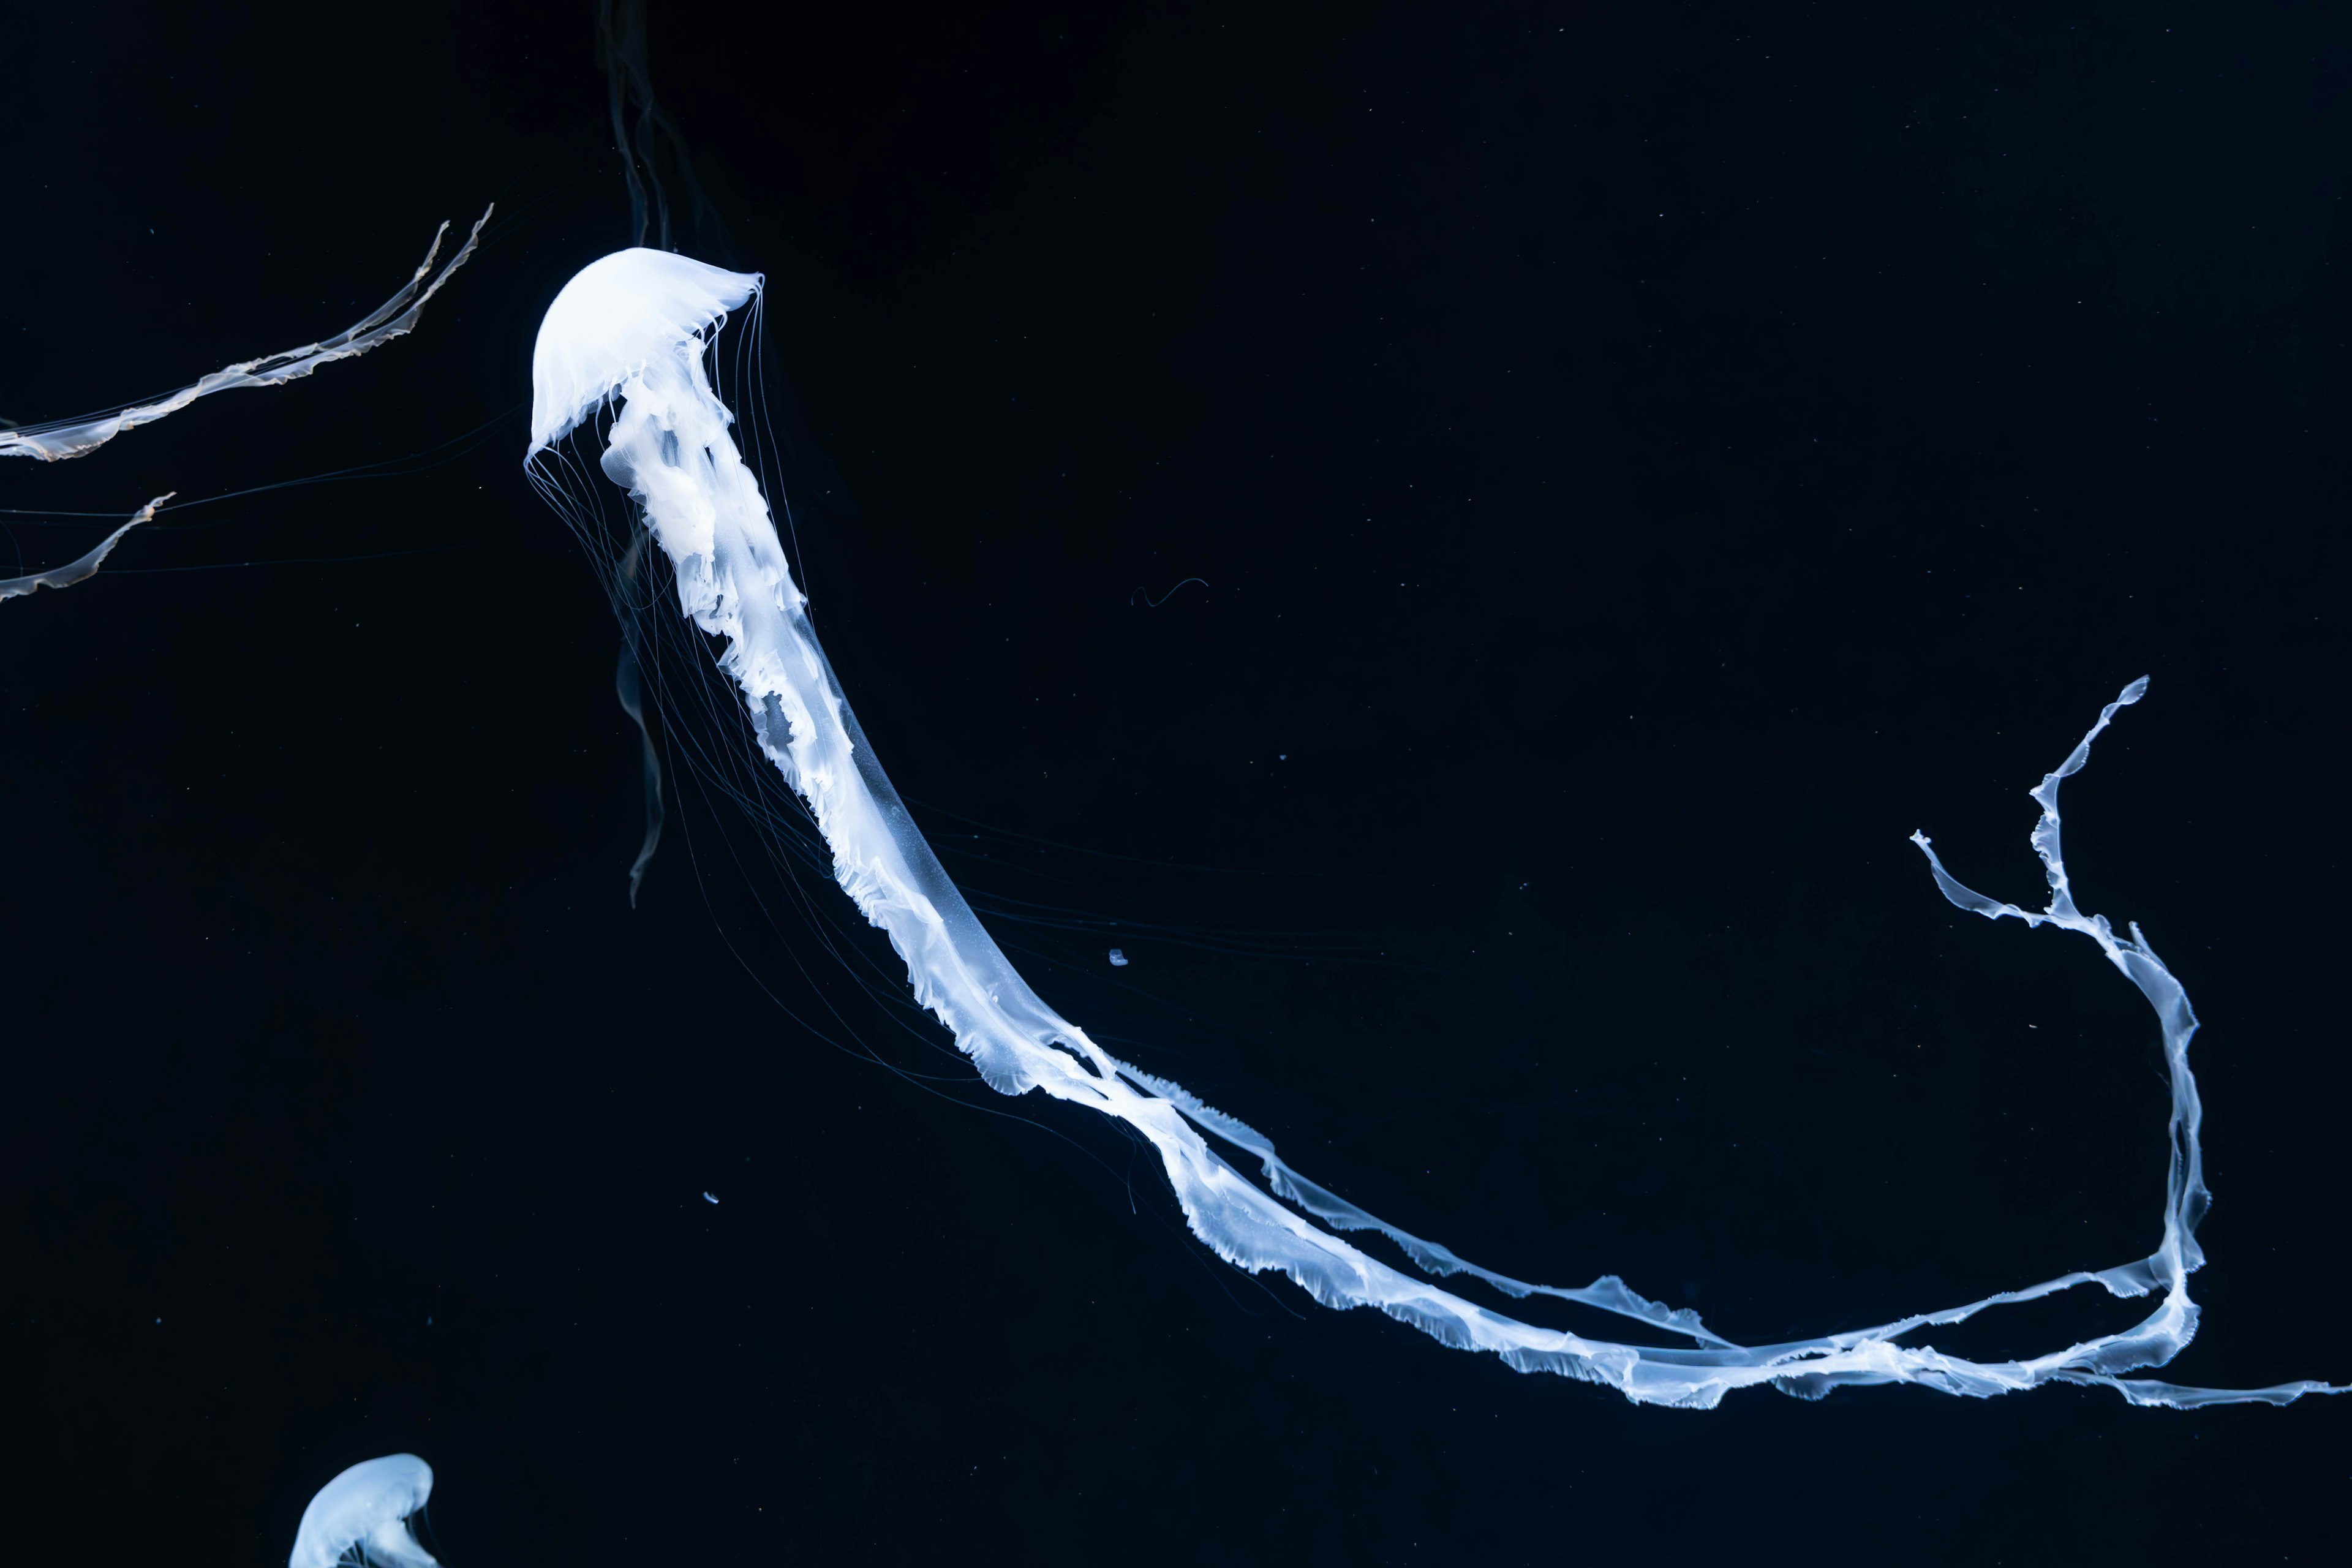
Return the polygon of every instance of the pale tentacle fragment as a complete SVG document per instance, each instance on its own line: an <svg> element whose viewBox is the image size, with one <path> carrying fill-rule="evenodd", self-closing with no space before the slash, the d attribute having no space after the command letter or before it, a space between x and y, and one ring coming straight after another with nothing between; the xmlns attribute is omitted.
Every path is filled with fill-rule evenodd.
<svg viewBox="0 0 2352 1568"><path fill-rule="evenodd" d="M149 501L91 550L69 563L46 571L0 581L0 602L30 595L39 588L64 589L95 575L119 542L132 529L152 519L157 510L177 492L168 492Z"/></svg>
<svg viewBox="0 0 2352 1568"><path fill-rule="evenodd" d="M635 909L644 875L658 847L665 821L665 807L659 759L645 709L642 675L635 648L625 638L618 654L615 677L616 695L624 710L639 731L641 742L641 767L645 794L645 826L641 847L628 871L629 901ZM641 533L632 543L620 569L625 579L634 580L646 536Z"/></svg>
<svg viewBox="0 0 2352 1568"><path fill-rule="evenodd" d="M358 322L328 339L227 366L152 401L79 418L0 430L0 457L24 457L52 462L83 456L127 430L159 420L211 394L234 388L276 385L304 377L324 364L362 354L414 329L424 307L472 253L494 209L494 203L477 221L463 246L427 284L426 279L450 224L442 222L425 256L404 288Z"/></svg>
<svg viewBox="0 0 2352 1568"><path fill-rule="evenodd" d="M1638 1402L1710 1408L1729 1390L1765 1384L1808 1397L1847 1384L1910 1384L1980 1397L2062 1381L2111 1387L2136 1403L2179 1407L2226 1401L2281 1401L2336 1388L2311 1382L2243 1392L2184 1389L2116 1375L2169 1362L2195 1330L2184 1280L2199 1260L2191 1233L2205 1199L2198 1173L2196 1100L2185 1050L2195 1023L2178 984L2137 934L2128 945L2074 912L2057 851L2056 783L2085 760L2091 737L2035 793L2045 812L2034 837L2054 888L2052 912L2036 917L1969 893L1935 866L1939 887L1960 907L2089 930L2158 1011L2174 1091L2174 1166L2162 1248L2151 1258L2101 1272L2081 1272L1895 1323L1780 1344L1742 1347L1606 1277L1581 1289L1536 1285L1479 1268L1334 1195L1287 1166L1266 1137L1181 1089L1111 1057L1045 1004L1016 972L946 874L882 770L819 643L756 479L741 459L703 364L707 341L763 287L759 276L730 273L666 252L635 248L601 259L572 279L551 307L535 346L533 435L526 468L557 509L577 518L592 510L566 492L568 464L536 460L596 409L614 407L601 467L628 492L673 566L683 612L724 647L718 661L740 691L756 744L805 804L832 854L835 879L904 961L915 998L940 1018L990 1086L1010 1096L1034 1089L1119 1120L1154 1147L1193 1236L1238 1268L1283 1273L1328 1307L1373 1307L1457 1348L1493 1352L1512 1366L1607 1384ZM2120 1298L2165 1290L2157 1310L2135 1328L2029 1359L1982 1363L1895 1342L1902 1334L2095 1281ZM1537 1326L1478 1305L1369 1256L1331 1231L1379 1231L1432 1277L1466 1274L1516 1299L1541 1295L1590 1305L1698 1342L1690 1348L1627 1345ZM1268 1184L1255 1185L1210 1144L1213 1135L1256 1158ZM2145 688L2135 682L2091 733Z"/></svg>

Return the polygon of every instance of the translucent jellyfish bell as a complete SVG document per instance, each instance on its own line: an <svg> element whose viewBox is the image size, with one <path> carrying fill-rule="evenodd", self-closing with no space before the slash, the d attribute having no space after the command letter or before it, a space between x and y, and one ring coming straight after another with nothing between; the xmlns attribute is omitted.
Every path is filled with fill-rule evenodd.
<svg viewBox="0 0 2352 1568"><path fill-rule="evenodd" d="M303 1513L288 1568L336 1568L344 1564L363 1568L439 1568L436 1560L419 1543L406 1521L424 1508L434 1485L431 1466L413 1454L397 1454L363 1461L341 1472L314 1496Z"/></svg>

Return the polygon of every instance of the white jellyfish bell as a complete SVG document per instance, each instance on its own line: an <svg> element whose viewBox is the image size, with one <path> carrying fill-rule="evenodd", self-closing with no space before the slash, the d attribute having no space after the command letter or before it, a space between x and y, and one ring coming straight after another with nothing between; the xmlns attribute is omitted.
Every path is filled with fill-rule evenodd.
<svg viewBox="0 0 2352 1568"><path fill-rule="evenodd" d="M433 1486L431 1466L415 1455L397 1454L363 1461L341 1472L314 1496L302 1516L288 1568L438 1568L437 1562L416 1539L407 1521L425 1508Z"/></svg>
<svg viewBox="0 0 2352 1568"><path fill-rule="evenodd" d="M2032 839L2054 892L2050 910L2035 915L1969 892L1933 865L1938 886L1960 908L2082 931L2141 990L2160 1017L2173 1092L2174 1164L2157 1253L2112 1268L2080 1272L1874 1327L1763 1346L1740 1345L1606 1275L1584 1289L1537 1285L1480 1268L1384 1222L1297 1173L1261 1132L1108 1053L1036 995L980 921L908 813L867 742L820 645L760 483L734 441L735 420L705 365L731 313L751 307L734 352L758 329L763 280L663 251L635 247L601 258L572 278L548 309L536 342L530 478L596 556L635 645L659 605L623 599L651 578L623 571L649 534L669 563L684 620L719 642L716 742L696 763L738 802L756 802L747 739L800 800L822 843L789 847L820 865L902 959L915 1000L944 1024L987 1084L1008 1096L1037 1090L1120 1121L1154 1147L1192 1234L1234 1267L1285 1274L1327 1307L1373 1307L1455 1348L1493 1352L1519 1371L1547 1371L1612 1386L1635 1402L1711 1408L1730 1390L1764 1384L1814 1398L1838 1385L1913 1384L1956 1394L1988 1396L2059 1382L2110 1387L2137 1404L2181 1407L2344 1391L2309 1381L2244 1392L2196 1389L2117 1374L2169 1363L2195 1332L2186 1279L2202 1261L2192 1235L2204 1208L2196 1092L2186 1053L2196 1022L2180 987L2142 940L2116 940L2103 919L2076 912L2059 854L2057 784L2086 763L2092 739L2146 688L2133 682L2035 794L2043 814ZM2154 1311L2135 1327L2024 1360L1975 1363L1912 1341L1986 1310L2092 1283L2118 1298L2158 1297ZM1378 1259L1334 1232L1382 1235L1428 1277L1468 1276L1512 1299L1548 1296L1614 1313L1680 1345L1620 1343L1538 1326L1488 1309ZM666 644L672 658L709 667L710 643L693 637ZM1251 1180L1211 1146L1212 1135L1258 1162L1265 1184ZM617 529L589 458L630 500ZM636 647L656 682L660 661Z"/></svg>

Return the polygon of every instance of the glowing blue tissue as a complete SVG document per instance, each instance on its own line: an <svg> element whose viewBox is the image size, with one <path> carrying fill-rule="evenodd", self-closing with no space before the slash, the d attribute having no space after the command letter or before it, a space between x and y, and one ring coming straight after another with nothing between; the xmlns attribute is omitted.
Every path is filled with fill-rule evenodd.
<svg viewBox="0 0 2352 1568"><path fill-rule="evenodd" d="M915 998L940 1018L988 1084L1008 1096L1036 1090L1121 1121L1153 1146L1193 1236L1238 1268L1281 1273L1330 1308L1372 1307L1458 1349L1490 1352L1518 1371L1545 1371L1610 1385L1637 1402L1706 1409L1732 1390L1765 1384L1811 1398L1845 1384L1913 1384L1955 1394L1990 1396L2061 1382L2109 1387L2137 1404L2181 1407L2346 1391L2316 1381L2240 1392L2189 1388L2121 1374L2169 1363L2196 1331L2186 1279L2202 1261L2192 1233L2204 1209L2196 1089L2186 1053L2196 1022L2179 985L2136 930L2128 942L2075 908L2059 852L2058 783L2085 763L2091 742L2146 686L2130 685L2034 795L2043 812L2032 838L2053 889L2050 909L2037 914L1984 898L1951 879L1920 835L1939 888L1960 908L2086 933L2149 1001L2162 1026L2173 1099L2173 1156L2159 1248L2148 1258L2098 1271L2082 1271L1877 1326L1757 1347L1735 1343L1706 1327L1696 1312L1649 1300L1612 1275L1580 1289L1535 1284L1486 1269L1391 1226L1301 1176L1256 1130L1108 1053L1045 1003L1013 967L945 872L883 772L818 641L759 484L740 458L704 362L729 313L758 300L763 279L642 247L603 258L572 279L547 311L535 348L532 436L525 469L551 503L575 521L599 514L574 431L603 428L602 471L623 489L672 565L683 615L724 647L717 660L740 694L751 742L800 796L831 852L834 879L902 958ZM1926 1335L1995 1306L2036 1299L2089 1283L2126 1300L2155 1295L2154 1310L2134 1328L2024 1359L1982 1363L1937 1351ZM1433 1280L1466 1275L1514 1300L1539 1295L1601 1309L1687 1346L1625 1344L1537 1326L1467 1300ZM1388 1238L1426 1278L1391 1267L1334 1233L1370 1231ZM1258 1162L1262 1186L1214 1152L1213 1135Z"/></svg>
<svg viewBox="0 0 2352 1568"><path fill-rule="evenodd" d="M406 1521L424 1508L434 1485L431 1467L415 1455L400 1454L366 1460L341 1472L317 1493L304 1510L288 1568L439 1568L436 1561L417 1541Z"/></svg>

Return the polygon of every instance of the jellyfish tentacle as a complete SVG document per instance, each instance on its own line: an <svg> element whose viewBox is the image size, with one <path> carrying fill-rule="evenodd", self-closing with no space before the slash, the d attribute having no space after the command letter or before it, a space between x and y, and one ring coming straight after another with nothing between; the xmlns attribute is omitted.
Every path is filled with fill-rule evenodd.
<svg viewBox="0 0 2352 1568"><path fill-rule="evenodd" d="M1265 1183L1275 1193L1339 1231L1373 1231L1386 1237L1428 1274L1442 1278L1459 1274L1473 1277L1517 1300L1539 1295L1585 1304L1728 1350L1741 1347L1706 1329L1695 1310L1670 1308L1638 1295L1615 1275L1604 1275L1586 1288L1565 1288L1528 1282L1475 1265L1445 1247L1395 1226L1303 1176L1279 1155L1271 1140L1245 1122L1205 1104L1181 1086L1120 1061L1119 1071L1175 1105L1203 1130L1247 1151L1259 1160Z"/></svg>
<svg viewBox="0 0 2352 1568"><path fill-rule="evenodd" d="M94 576L120 541L132 529L152 520L159 508L177 492L167 492L152 499L88 552L65 565L41 572L0 581L0 601L29 595L40 588L62 589Z"/></svg>
<svg viewBox="0 0 2352 1568"><path fill-rule="evenodd" d="M127 430L162 419L214 393L234 388L276 385L307 376L324 364L358 356L413 330L425 306L475 251L483 228L495 210L495 203L483 213L457 253L426 282L449 223L443 221L422 263L400 290L352 326L320 341L224 367L150 403L122 406L101 415L0 430L0 457L24 457L44 461L64 460L86 455Z"/></svg>
<svg viewBox="0 0 2352 1568"><path fill-rule="evenodd" d="M641 665L629 624L625 618L623 639L616 666L615 685L619 702L638 731L641 742L641 769L645 793L645 828L640 848L628 872L629 902L635 909L644 875L659 845L666 817L660 763L646 709ZM618 568L622 581L635 584L647 535L640 531Z"/></svg>

